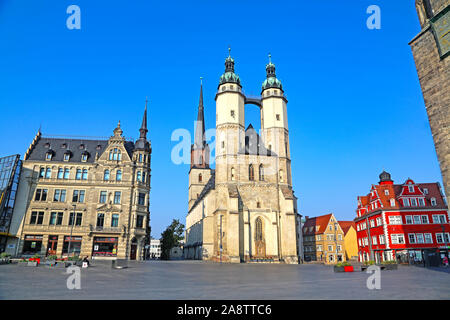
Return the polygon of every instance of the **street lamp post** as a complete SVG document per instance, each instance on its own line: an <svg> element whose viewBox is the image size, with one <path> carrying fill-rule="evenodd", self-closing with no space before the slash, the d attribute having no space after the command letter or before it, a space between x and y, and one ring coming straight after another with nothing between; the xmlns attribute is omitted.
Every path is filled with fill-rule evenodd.
<svg viewBox="0 0 450 320"><path fill-rule="evenodd" d="M73 232L73 228L75 223L75 214L76 206L75 204L71 205L73 206L73 212L72 223L70 236L69 240L68 251L68 258L70 254L71 244L72 236Z"/></svg>

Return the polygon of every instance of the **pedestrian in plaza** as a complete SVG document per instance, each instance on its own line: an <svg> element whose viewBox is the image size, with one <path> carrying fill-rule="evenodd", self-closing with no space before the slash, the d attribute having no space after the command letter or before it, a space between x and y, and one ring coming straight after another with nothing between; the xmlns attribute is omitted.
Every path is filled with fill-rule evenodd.
<svg viewBox="0 0 450 320"><path fill-rule="evenodd" d="M89 267L89 263L88 256L86 256L85 258L84 256L83 262L86 262Z"/></svg>
<svg viewBox="0 0 450 320"><path fill-rule="evenodd" d="M443 259L443 263L444 267L448 267L448 262L449 264L448 258L446 255Z"/></svg>

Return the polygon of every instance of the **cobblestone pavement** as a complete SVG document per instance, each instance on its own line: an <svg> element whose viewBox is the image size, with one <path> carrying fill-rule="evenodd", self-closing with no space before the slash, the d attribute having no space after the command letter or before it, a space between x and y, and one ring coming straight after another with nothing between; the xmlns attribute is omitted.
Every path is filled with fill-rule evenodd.
<svg viewBox="0 0 450 320"><path fill-rule="evenodd" d="M90 268L81 270L81 290L67 290L66 280L69 276L64 268L50 268L45 266L33 267L26 267L15 265L0 265L0 299L213 299L217 300L242 299L446 299L450 299L450 274L433 270L410 266L399 266L398 270L381 271L381 290L367 290L366 281L370 275L362 272L348 273L334 273L332 267L321 265L239 264L219 264L196 261L148 261L146 262L130 262L127 269L111 269L111 263L97 262Z"/></svg>

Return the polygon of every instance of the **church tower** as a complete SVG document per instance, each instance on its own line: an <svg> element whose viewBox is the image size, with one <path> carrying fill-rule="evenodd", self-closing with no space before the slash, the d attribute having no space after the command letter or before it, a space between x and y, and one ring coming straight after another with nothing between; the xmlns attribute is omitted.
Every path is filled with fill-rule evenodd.
<svg viewBox="0 0 450 320"><path fill-rule="evenodd" d="M269 62L266 66L266 78L262 85L261 100L261 125L263 140L267 149L276 153L279 159L277 175L279 184L292 185L291 174L291 166L289 140L288 122L287 115L287 100L284 94L281 81L276 78L275 66L271 61L271 55L269 55Z"/></svg>
<svg viewBox="0 0 450 320"><path fill-rule="evenodd" d="M201 82L198 112L195 133L194 144L191 145L191 165L189 175L189 210L199 197L199 196L204 187L211 177L211 171L209 164L210 151L209 146L206 142L205 131L203 96L203 91L202 84Z"/></svg>
<svg viewBox="0 0 450 320"><path fill-rule="evenodd" d="M235 63L230 54L229 48L229 55L225 61L225 72L220 78L218 89L215 100L216 100L216 183L224 183L232 179L231 172L237 164L237 155L239 151L244 146L245 134L245 99L239 77L235 72L234 67Z"/></svg>

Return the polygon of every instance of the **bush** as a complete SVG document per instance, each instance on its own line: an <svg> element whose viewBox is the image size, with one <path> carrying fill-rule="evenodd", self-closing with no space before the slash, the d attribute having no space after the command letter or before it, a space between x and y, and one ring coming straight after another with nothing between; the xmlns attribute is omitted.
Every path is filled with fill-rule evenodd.
<svg viewBox="0 0 450 320"><path fill-rule="evenodd" d="M56 260L57 259L57 255L49 255L48 257L47 255L47 260Z"/></svg>
<svg viewBox="0 0 450 320"><path fill-rule="evenodd" d="M374 265L375 263L376 262L371 260L369 261L364 262L364 265Z"/></svg>
<svg viewBox="0 0 450 320"><path fill-rule="evenodd" d="M7 258L11 256L11 254L4 252L0 254L0 258Z"/></svg>
<svg viewBox="0 0 450 320"><path fill-rule="evenodd" d="M68 261L80 261L81 260L79 256L72 256L74 257L70 257L69 256Z"/></svg>
<svg viewBox="0 0 450 320"><path fill-rule="evenodd" d="M336 267L340 267L351 266L351 264L347 261L339 263L338 264L337 262Z"/></svg>
<svg viewBox="0 0 450 320"><path fill-rule="evenodd" d="M36 259L40 258L40 255L39 254L35 254L35 256L34 254L32 258Z"/></svg>

